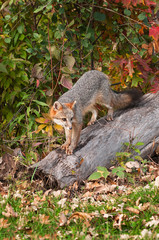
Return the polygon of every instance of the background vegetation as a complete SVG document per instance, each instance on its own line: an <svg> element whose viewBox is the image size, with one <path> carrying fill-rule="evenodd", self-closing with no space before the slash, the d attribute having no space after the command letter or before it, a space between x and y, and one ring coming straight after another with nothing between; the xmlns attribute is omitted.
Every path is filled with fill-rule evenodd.
<svg viewBox="0 0 159 240"><path fill-rule="evenodd" d="M159 88L159 63L158 59L159 53L159 7L157 1L141 0L106 0L64 0L9 0L5 1L0 0L0 53L1 57L0 62L0 89L1 93L0 98L1 111L0 122L0 131L2 142L14 148L20 146L25 153L28 149L42 151L40 147L43 143L43 152L48 151L49 147L55 147L57 143L56 138L56 134L53 129L47 114L49 107L56 98L72 86L81 75L86 71L92 69L98 69L110 75L112 83L122 82L115 88L136 87L141 88L144 93L151 91L156 93ZM50 136L54 136L51 141ZM61 131L58 127L56 130Z"/></svg>

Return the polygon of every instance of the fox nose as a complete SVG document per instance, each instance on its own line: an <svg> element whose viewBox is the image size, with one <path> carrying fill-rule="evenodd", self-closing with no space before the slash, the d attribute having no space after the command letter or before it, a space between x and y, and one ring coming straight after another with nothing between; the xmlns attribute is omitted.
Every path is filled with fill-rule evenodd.
<svg viewBox="0 0 159 240"><path fill-rule="evenodd" d="M72 126L68 128L70 129L71 130L72 130Z"/></svg>

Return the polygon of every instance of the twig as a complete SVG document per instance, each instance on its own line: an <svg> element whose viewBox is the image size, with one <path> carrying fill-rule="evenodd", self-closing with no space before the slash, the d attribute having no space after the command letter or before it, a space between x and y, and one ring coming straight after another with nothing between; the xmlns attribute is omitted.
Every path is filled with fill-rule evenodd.
<svg viewBox="0 0 159 240"><path fill-rule="evenodd" d="M51 47L49 35L49 22L50 22L48 19L48 42L50 55L51 65L51 71L52 85L52 90L54 86L53 79L54 81L53 76L52 64L52 60Z"/></svg>
<svg viewBox="0 0 159 240"><path fill-rule="evenodd" d="M139 49L126 37L125 34L122 33L122 34L125 38L133 47L139 51Z"/></svg>

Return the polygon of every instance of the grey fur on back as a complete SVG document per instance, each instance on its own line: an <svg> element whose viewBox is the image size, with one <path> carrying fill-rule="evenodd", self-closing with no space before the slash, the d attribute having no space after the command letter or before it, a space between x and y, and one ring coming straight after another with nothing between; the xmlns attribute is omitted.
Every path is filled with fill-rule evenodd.
<svg viewBox="0 0 159 240"><path fill-rule="evenodd" d="M98 94L100 91L103 92L103 90L108 91L110 90L110 84L107 76L103 73L96 70L92 70L83 74L75 84L69 91L65 93L59 98L59 102L63 103L72 102L76 100L78 105L86 106L92 103L92 98L94 98L96 94Z"/></svg>
<svg viewBox="0 0 159 240"><path fill-rule="evenodd" d="M108 76L103 73L96 70L92 70L83 74L72 88L61 96L58 101L61 103L68 103L72 102L76 100L75 114L79 117L78 118L79 122L82 122L82 118L86 113L87 112L94 108L97 103L106 107L108 107L106 108L112 112L108 112L110 116L111 114L111 118L112 120L113 110L119 108L124 108L130 106L134 102L139 99L142 95L139 91L135 90L129 90L117 93L118 92L115 92L111 89Z"/></svg>

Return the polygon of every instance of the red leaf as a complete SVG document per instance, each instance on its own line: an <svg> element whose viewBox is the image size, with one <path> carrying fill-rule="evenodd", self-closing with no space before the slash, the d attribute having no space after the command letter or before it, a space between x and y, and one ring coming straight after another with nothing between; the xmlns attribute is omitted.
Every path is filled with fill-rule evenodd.
<svg viewBox="0 0 159 240"><path fill-rule="evenodd" d="M151 92L155 93L159 91L159 79L155 81L154 84L151 89Z"/></svg>
<svg viewBox="0 0 159 240"><path fill-rule="evenodd" d="M40 82L40 80L38 78L36 82L36 86L38 89Z"/></svg>
<svg viewBox="0 0 159 240"><path fill-rule="evenodd" d="M67 74L63 74L60 81L62 85L63 86L67 88L67 89L71 89L73 84L72 85L72 80L70 76Z"/></svg>
<svg viewBox="0 0 159 240"><path fill-rule="evenodd" d="M152 26L151 30L150 28L149 31L149 36L151 36L155 39L154 40L158 41L159 37L159 27Z"/></svg>
<svg viewBox="0 0 159 240"><path fill-rule="evenodd" d="M142 59L137 53L134 57L146 71L148 71L152 72L152 71L148 64L147 65L147 60Z"/></svg>

